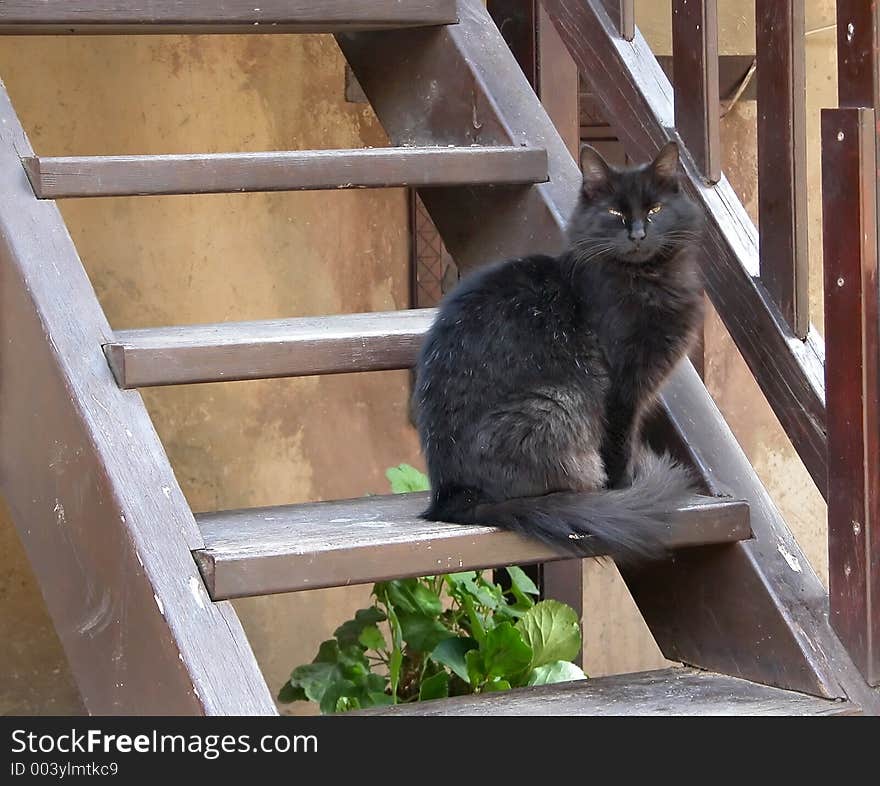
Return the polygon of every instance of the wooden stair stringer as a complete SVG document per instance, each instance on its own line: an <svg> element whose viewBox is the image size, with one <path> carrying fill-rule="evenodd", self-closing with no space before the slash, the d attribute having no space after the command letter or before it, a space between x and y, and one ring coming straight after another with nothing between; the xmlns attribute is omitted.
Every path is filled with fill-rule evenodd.
<svg viewBox="0 0 880 786"><path fill-rule="evenodd" d="M20 160L33 153L5 90L0 86L0 315L4 340L0 365L0 484L89 713L96 714L249 714L276 715L275 706L232 605L210 601L189 550L202 546L202 538L139 394L119 390L101 349L113 336L56 204L35 199Z"/></svg>
<svg viewBox="0 0 880 786"><path fill-rule="evenodd" d="M551 181L515 195L472 189L463 200L426 192L421 195L454 258L466 269L484 262L531 252L552 253L564 244L565 222L574 205L581 181L578 169L487 12L478 0L459 0L459 25L430 31L341 34L336 38L393 144L423 144L432 139L449 144L523 144L547 149ZM662 400L668 418L688 444L710 487L721 485L733 496L755 502L751 514L756 541L713 549L706 560L725 571L727 594L714 593L710 569L701 571L698 582L689 578L681 560L664 567L666 585L630 579L630 586L650 626L667 653L698 666L774 686L830 698L847 697L861 705L877 704L877 696L862 691L851 662L825 618L824 591L750 465L736 458L733 438L690 364L676 371ZM663 586L692 589L679 608L670 609L662 625L651 613L651 593L666 591ZM749 586L751 617L742 621L736 596L741 586ZM701 419L691 419L683 408L683 394L700 410ZM790 570L779 545L803 566L800 572ZM733 459L724 465L714 450L719 444ZM468 85L466 100L454 95L461 85ZM430 105L440 96L441 107Z"/></svg>

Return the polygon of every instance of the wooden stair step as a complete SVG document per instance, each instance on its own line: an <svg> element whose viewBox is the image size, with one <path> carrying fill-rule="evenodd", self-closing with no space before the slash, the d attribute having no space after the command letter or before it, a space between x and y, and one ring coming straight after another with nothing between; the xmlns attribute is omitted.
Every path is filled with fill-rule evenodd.
<svg viewBox="0 0 880 786"><path fill-rule="evenodd" d="M148 3L123 0L8 0L0 5L0 33L8 34L121 33L241 33L325 33L451 24L457 22L456 0L370 0L258 0L225 0L221 3L204 0L152 0Z"/></svg>
<svg viewBox="0 0 880 786"><path fill-rule="evenodd" d="M788 716L839 716L862 715L861 710L853 703L825 699L766 686L736 678L689 668L671 668L662 670L597 678L580 681L471 696L385 707L361 711L357 714L386 715L453 716L479 715L504 716L735 716L783 715Z"/></svg>
<svg viewBox="0 0 880 786"><path fill-rule="evenodd" d="M548 181L547 151L539 148L512 146L431 146L211 154L110 156L28 157L23 162L35 193L41 199L81 197L253 192L390 187L439 187L493 185L524 185Z"/></svg>
<svg viewBox="0 0 880 786"><path fill-rule="evenodd" d="M562 559L567 556L535 541L496 528L423 521L417 516L428 506L428 493L417 493L201 514L196 516L206 547L193 552L213 600L349 585L399 578ZM671 513L662 540L671 548L735 542L751 537L747 504L739 501L695 496L692 503ZM597 545L595 556L603 554Z"/></svg>
<svg viewBox="0 0 880 786"><path fill-rule="evenodd" d="M414 363L422 340L436 313L435 308L374 313L116 331L114 341L103 348L119 385L124 388L285 377L410 368Z"/></svg>

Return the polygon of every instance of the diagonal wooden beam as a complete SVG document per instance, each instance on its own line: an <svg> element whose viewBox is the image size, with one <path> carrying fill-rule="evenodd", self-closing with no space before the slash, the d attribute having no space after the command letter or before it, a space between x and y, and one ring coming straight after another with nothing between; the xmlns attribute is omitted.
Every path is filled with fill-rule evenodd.
<svg viewBox="0 0 880 786"><path fill-rule="evenodd" d="M550 181L525 190L471 190L457 200L433 194L425 201L453 254L469 266L532 251L552 253L564 244L564 228L581 186L578 169L479 0L459 0L459 26L434 31L363 33L336 38L394 144L421 144L432 137L450 144L528 144L548 151ZM651 596L680 594L681 604L664 611L664 620L645 615L662 646L683 661L783 687L829 696L859 695L858 701L878 701L858 693L863 682L824 618L825 592L692 369L687 365L675 372L663 400L673 432L679 435L712 487L749 499L755 541L711 550L703 568L697 571L678 562L663 566L663 583L630 580L643 611L650 608ZM579 2L570 4L590 10L583 24L600 25L603 35L613 36L607 15ZM641 136L641 146L631 147L638 158L657 147L662 135L652 131ZM597 66L610 81L625 81L627 70L613 71L601 63ZM584 33L585 29L558 24L564 40ZM640 57L656 62L638 35L634 46ZM748 616L744 619L739 587L748 586ZM722 570L727 593L718 593L715 569ZM611 63L620 62L611 45L604 51ZM555 17L561 4L546 2L547 10ZM628 92L632 100L644 103L637 89ZM661 72L659 79L669 94L669 83ZM728 186L725 196L738 205Z"/></svg>
<svg viewBox="0 0 880 786"><path fill-rule="evenodd" d="M0 485L36 575L86 705L91 714L275 714L275 706L231 604L211 602L189 551L204 543L139 394L119 390L101 349L113 336L55 203L36 201L19 160L33 153L4 89L0 88L0 434Z"/></svg>

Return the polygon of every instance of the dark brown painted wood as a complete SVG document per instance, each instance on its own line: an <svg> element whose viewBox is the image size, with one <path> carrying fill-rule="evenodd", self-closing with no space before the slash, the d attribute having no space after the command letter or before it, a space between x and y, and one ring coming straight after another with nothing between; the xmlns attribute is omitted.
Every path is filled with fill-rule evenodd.
<svg viewBox="0 0 880 786"><path fill-rule="evenodd" d="M837 0L836 6L837 16L838 90L838 101L840 107L880 107L880 75L877 54L880 49L880 8L877 3L864 0Z"/></svg>
<svg viewBox="0 0 880 786"><path fill-rule="evenodd" d="M823 495L827 484L824 390L824 343L820 335L812 329L804 342L796 337L757 278L759 272L757 231L727 180L708 188L699 175L687 166L684 187L706 212L707 222L703 244L706 284L710 297L779 420ZM574 0L544 0L544 4L628 153L637 160L647 160L669 139L667 129L674 125L672 89L646 44L639 38L629 46L620 46L613 31L602 22L603 16L596 8L597 0L579 3Z"/></svg>
<svg viewBox="0 0 880 786"><path fill-rule="evenodd" d="M673 42L675 127L697 167L708 182L717 183L721 176L720 110L718 58L717 0L673 0L672 34Z"/></svg>
<svg viewBox="0 0 880 786"><path fill-rule="evenodd" d="M831 621L870 685L880 684L880 291L878 287L877 234L877 184L875 114L873 109L847 108L822 111L825 332L831 351L827 359L827 381L829 465L829 568Z"/></svg>
<svg viewBox="0 0 880 786"><path fill-rule="evenodd" d="M290 32L313 33L447 24L456 22L455 0L372 0L368 3L352 0L220 0L214 2L195 2L189 0L15 0L5 0L0 5L0 33L153 33L186 32L257 33Z"/></svg>
<svg viewBox="0 0 880 786"><path fill-rule="evenodd" d="M880 702L866 685L827 622L827 596L694 371L685 365L674 372L661 398L666 415L707 484L749 499L754 541L711 549L713 560L684 562L681 556L653 581L646 579L635 595L642 609L674 596L662 616L652 614L648 624L666 652L674 658L829 697L844 696L880 712ZM564 226L581 186L577 166L540 108L516 62L479 0L459 0L460 24L428 33L419 30L406 35L390 32L338 36L341 47L394 144L421 144L436 138L447 144L508 144L513 140L547 149L551 181L517 193L446 195L429 191L427 205L453 255L464 268L529 251L552 252L564 244ZM568 47L613 113L614 125L637 161L646 160L667 138L663 127L672 125L671 88L643 40L621 45L604 12L597 12L594 0L542 0ZM757 274L756 232L729 186L724 180L716 187L689 186L715 227L705 247L714 295L731 290L746 294L736 335L752 335L764 314L755 304L750 265ZM780 328L778 344L760 333L742 344L758 366L768 365L762 384L772 377L791 390L770 397L795 407L803 365ZM633 74L643 71L645 92L634 84ZM791 375L778 372L794 356ZM451 86L474 85L464 96ZM431 85L450 85L449 90L431 91ZM822 389L822 365L814 378ZM718 568L724 568L725 581L717 581ZM739 588L749 586L747 603ZM810 346L791 337L792 345ZM717 222L722 214L736 220ZM780 546L799 569L792 568Z"/></svg>
<svg viewBox="0 0 880 786"><path fill-rule="evenodd" d="M120 387L126 388L385 370L409 368L414 365L420 344L434 317L433 308L390 312L318 317L116 331L113 341L105 345L105 353Z"/></svg>
<svg viewBox="0 0 880 786"><path fill-rule="evenodd" d="M231 604L212 604L189 552L202 546L202 538L139 395L119 391L100 349L113 336L55 204L36 201L18 160L31 149L5 92L0 91L0 394L0 485L87 708L92 714L275 714L274 704Z"/></svg>
<svg viewBox="0 0 880 786"><path fill-rule="evenodd" d="M757 121L760 260L760 279L796 336L805 337L809 331L809 276L806 151L805 7L802 0L757 0L756 9L758 117Z"/></svg>
<svg viewBox="0 0 880 786"><path fill-rule="evenodd" d="M434 187L495 184L527 184L546 181L547 177L546 152L537 148L515 147L474 147L371 148L367 149L188 155L46 157L25 158L24 164L37 197L47 199L74 197L116 196L399 187Z"/></svg>
<svg viewBox="0 0 880 786"><path fill-rule="evenodd" d="M398 578L561 559L567 556L533 540L494 528L423 521L418 515L429 505L427 492L205 514L196 516L206 545L194 553L214 600L348 585ZM734 501L695 497L692 504L672 512L661 538L671 550L709 543L728 543L749 538L748 506ZM595 555L604 554L597 545Z"/></svg>
<svg viewBox="0 0 880 786"><path fill-rule="evenodd" d="M858 707L850 703L825 700L802 694L766 687L742 680L688 668L673 668L662 670L597 678L567 683L472 696L386 707L355 713L367 715L444 716L779 716L849 716L862 714Z"/></svg>
<svg viewBox="0 0 880 786"><path fill-rule="evenodd" d="M603 0L604 6L610 18L615 29L621 37L628 41L632 41L635 36L635 15L634 0Z"/></svg>

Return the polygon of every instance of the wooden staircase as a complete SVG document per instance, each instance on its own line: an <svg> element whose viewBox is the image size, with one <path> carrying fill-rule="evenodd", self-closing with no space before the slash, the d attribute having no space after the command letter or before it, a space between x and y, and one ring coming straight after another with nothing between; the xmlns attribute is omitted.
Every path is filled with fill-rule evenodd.
<svg viewBox="0 0 880 786"><path fill-rule="evenodd" d="M276 709L229 599L516 563L571 564L541 545L495 529L426 522L416 518L425 498L405 495L194 515L186 502L138 392L139 387L409 368L434 312L412 311L133 330L110 329L53 199L75 197L413 186L417 188L459 265L465 269L501 257L558 249L579 188L579 171L480 0L356 2L352 1L182 3L54 0L0 3L0 33L333 32L394 145L386 149L159 156L41 157L34 155L5 92L0 99L0 375L0 479L88 708L93 713L274 714ZM678 452L702 477L704 495L670 516L665 539L677 559L624 576L666 657L709 671L677 670L407 708L421 714L709 714L850 714L880 706L832 630L824 610L828 598L690 365L675 372L651 438ZM650 67L644 41L620 39L601 1L583 2L577 30L611 51L633 53L643 71L668 93L666 76ZM744 222L727 262L748 285L749 223L726 181L711 186L693 169L689 186L711 215L721 201ZM631 147L636 156L657 150L670 131L663 124ZM712 232L706 252L734 243L729 234ZM547 3L547 10L567 28L566 3Z"/></svg>

